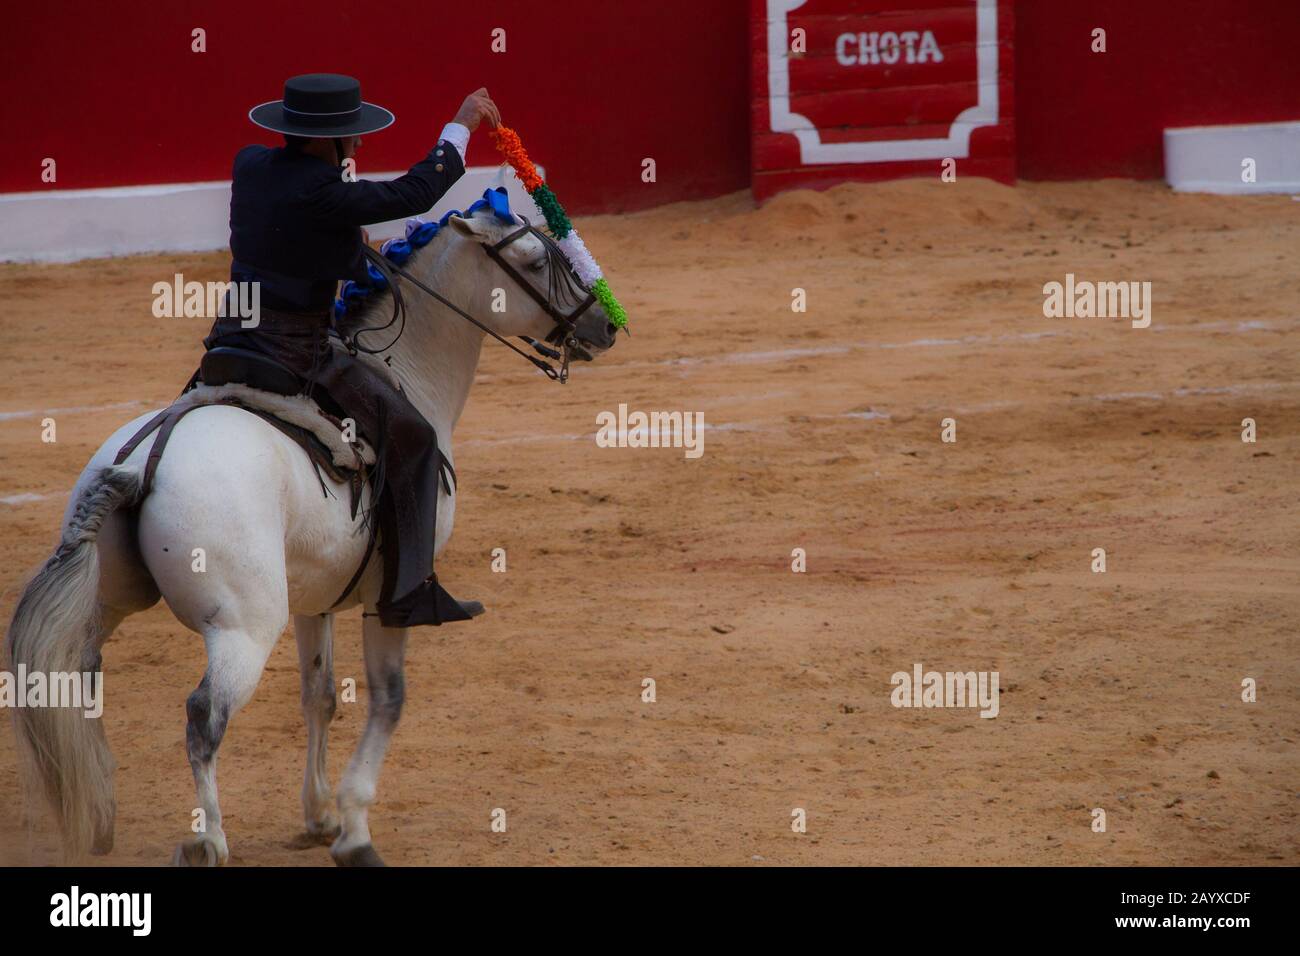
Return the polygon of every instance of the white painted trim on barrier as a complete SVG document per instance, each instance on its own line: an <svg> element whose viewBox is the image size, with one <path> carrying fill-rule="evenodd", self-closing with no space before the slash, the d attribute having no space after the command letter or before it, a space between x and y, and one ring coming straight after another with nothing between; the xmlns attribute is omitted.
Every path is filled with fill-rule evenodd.
<svg viewBox="0 0 1300 956"><path fill-rule="evenodd" d="M61 190L0 194L0 262L67 262L81 259L145 253L208 251L228 248L229 236L230 181L219 181L91 189ZM515 175L507 166L469 167L425 218L437 218L450 209L464 209L489 188L506 185L513 210L536 220L541 215ZM403 234L404 222L395 221L367 226L371 238L377 240ZM392 180L404 172L367 174L367 180Z"/></svg>
<svg viewBox="0 0 1300 956"><path fill-rule="evenodd" d="M1167 182L1175 191L1234 194L1300 193L1300 121L1287 122L1171 128L1164 131L1165 174ZM1242 182L1243 161L1247 158L1254 159L1256 182Z"/></svg>
<svg viewBox="0 0 1300 956"><path fill-rule="evenodd" d="M951 125L946 138L867 142L822 143L820 134L809 119L790 110L789 72L788 63L789 43L788 14L804 4L807 0L767 0L768 81L770 125L772 132L791 132L799 141L801 160L803 165L886 162L969 157L970 134L977 128L999 125L999 84L997 18L997 0L977 0L977 31L978 103L958 114Z"/></svg>

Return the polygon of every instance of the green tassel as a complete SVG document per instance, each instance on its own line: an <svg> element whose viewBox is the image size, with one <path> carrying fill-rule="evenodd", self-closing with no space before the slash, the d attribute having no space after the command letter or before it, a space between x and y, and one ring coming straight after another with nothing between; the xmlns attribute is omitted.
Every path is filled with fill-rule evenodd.
<svg viewBox="0 0 1300 956"><path fill-rule="evenodd" d="M530 195L543 214L549 228L557 240L562 239L571 231L572 225L559 201L547 184L543 183L534 190Z"/></svg>
<svg viewBox="0 0 1300 956"><path fill-rule="evenodd" d="M628 317L624 309L612 293L605 279L603 277L595 282L590 291L600 303L610 323L617 328L622 328L627 325Z"/></svg>

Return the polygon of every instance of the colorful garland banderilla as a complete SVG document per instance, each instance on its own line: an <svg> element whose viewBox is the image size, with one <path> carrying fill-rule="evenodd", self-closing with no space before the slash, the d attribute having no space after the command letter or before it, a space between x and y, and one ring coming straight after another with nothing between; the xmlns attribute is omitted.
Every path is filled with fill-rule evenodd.
<svg viewBox="0 0 1300 956"><path fill-rule="evenodd" d="M549 230L583 284L601 305L610 323L619 328L624 328L628 320L627 313L612 293L599 267L581 239L552 190L541 178L522 145L517 133L511 128L501 126L490 133L495 145L512 167L526 190L544 216Z"/></svg>

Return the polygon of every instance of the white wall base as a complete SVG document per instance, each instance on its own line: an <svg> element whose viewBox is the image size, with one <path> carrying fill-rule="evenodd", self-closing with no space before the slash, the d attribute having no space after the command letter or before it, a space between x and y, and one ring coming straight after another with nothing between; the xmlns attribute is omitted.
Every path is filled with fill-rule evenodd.
<svg viewBox="0 0 1300 956"><path fill-rule="evenodd" d="M1164 140L1166 180L1174 190L1227 194L1300 193L1300 122L1214 126L1165 129ZM1243 160L1254 159L1256 182L1242 182Z"/></svg>
<svg viewBox="0 0 1300 956"><path fill-rule="evenodd" d="M230 181L0 194L0 262L66 262L81 259L144 253L220 250L229 246ZM506 185L512 209L538 222L542 217L513 172L507 166L471 167L424 218L437 218L450 209L464 209L490 188ZM366 227L373 240L404 234L404 222L396 221ZM402 171L367 175L368 179L387 180L403 175Z"/></svg>

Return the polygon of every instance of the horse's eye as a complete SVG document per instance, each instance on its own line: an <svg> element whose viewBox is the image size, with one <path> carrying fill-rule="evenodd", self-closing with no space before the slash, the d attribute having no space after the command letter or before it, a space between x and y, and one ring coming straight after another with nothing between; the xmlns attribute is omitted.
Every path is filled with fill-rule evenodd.
<svg viewBox="0 0 1300 956"><path fill-rule="evenodd" d="M529 264L529 269L534 272L541 272L546 268L547 260L545 256Z"/></svg>

